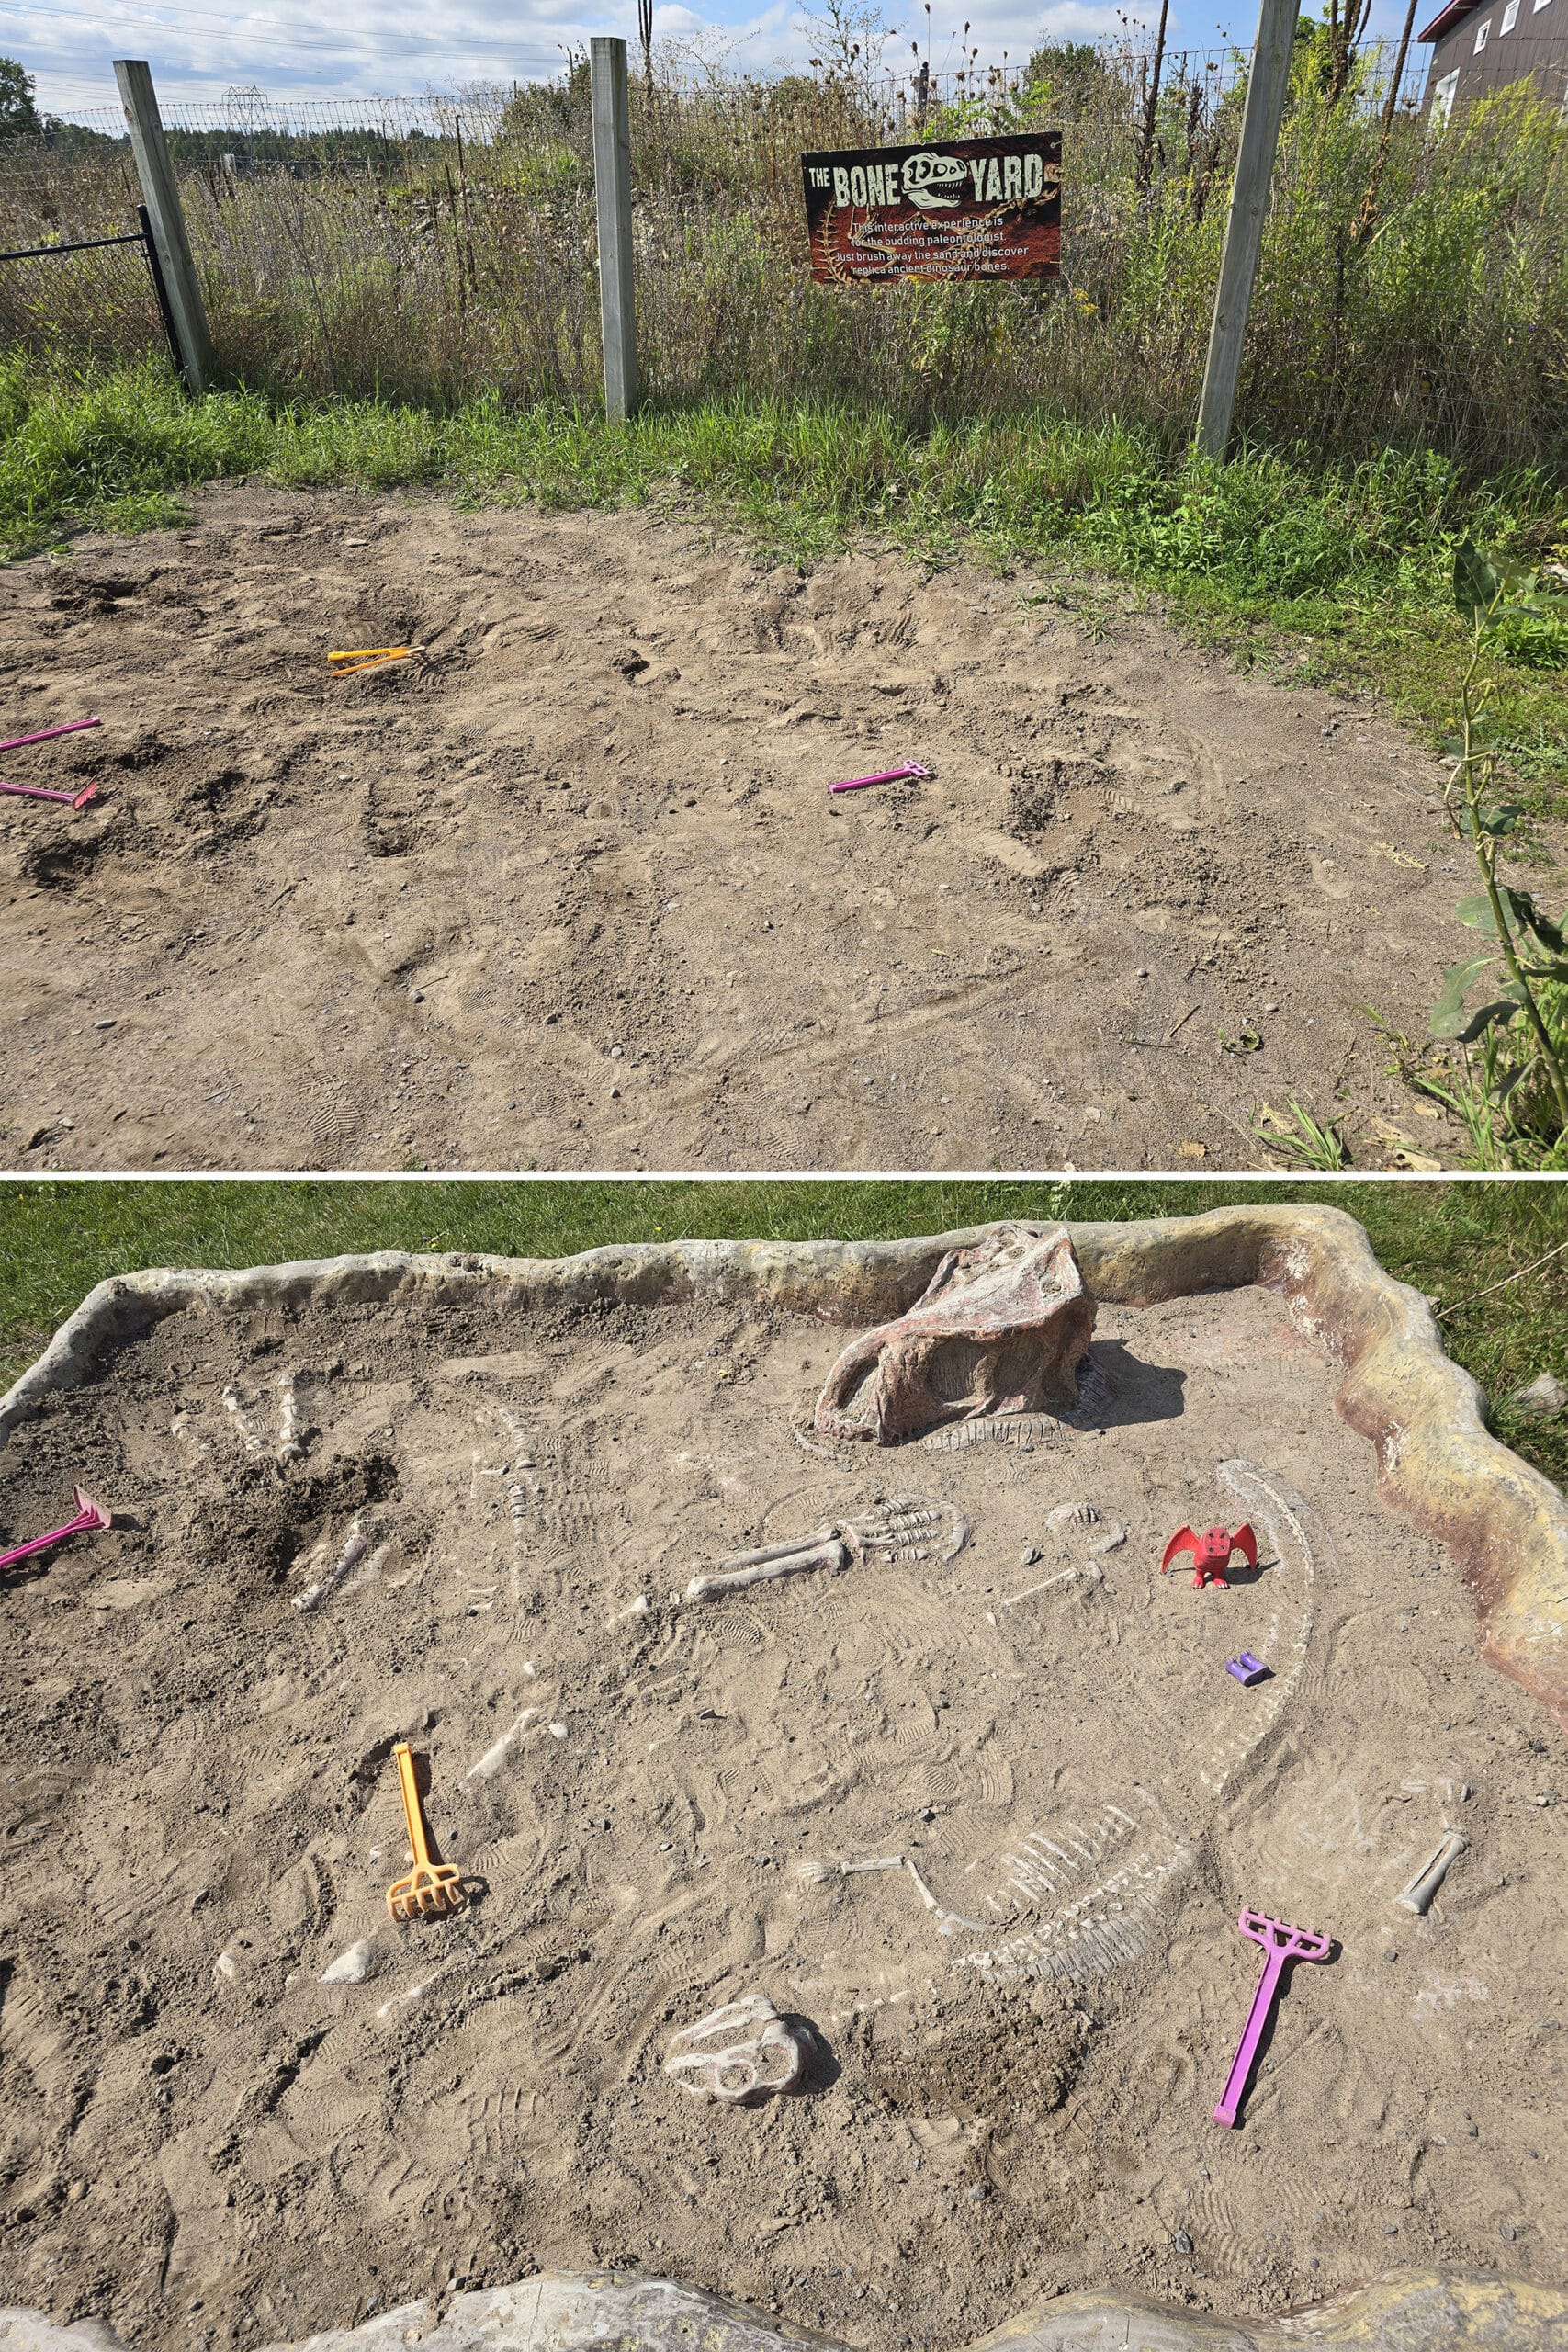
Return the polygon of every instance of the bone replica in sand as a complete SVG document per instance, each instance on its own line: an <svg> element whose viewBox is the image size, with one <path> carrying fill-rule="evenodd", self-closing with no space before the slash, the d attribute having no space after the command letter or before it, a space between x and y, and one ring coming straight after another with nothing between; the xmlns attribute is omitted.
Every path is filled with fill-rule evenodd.
<svg viewBox="0 0 1568 2352"><path fill-rule="evenodd" d="M922 1298L905 1315L865 1334L844 1350L829 1374L815 1410L815 1428L829 1438L887 1444L919 1435L942 1423L989 1415L1016 1415L1077 1404L1077 1372L1088 1350L1095 1316L1067 1231L1060 1227L1040 1235L1010 1224L973 1247L951 1252L942 1260Z"/></svg>
<svg viewBox="0 0 1568 2352"><path fill-rule="evenodd" d="M665 2071L691 2093L733 2103L754 2103L793 2086L813 2043L806 2029L790 2026L765 1995L754 1994L725 2005L674 2036L665 2060Z"/></svg>
<svg viewBox="0 0 1568 2352"><path fill-rule="evenodd" d="M804 1536L788 1539L726 1558L716 1572L694 1576L685 1589L688 1603L724 1596L779 1577L819 1570L839 1573L852 1562L871 1557L904 1565L936 1557L945 1561L954 1557L967 1538L968 1523L951 1504L931 1504L913 1496L888 1496L879 1515L828 1525Z"/></svg>

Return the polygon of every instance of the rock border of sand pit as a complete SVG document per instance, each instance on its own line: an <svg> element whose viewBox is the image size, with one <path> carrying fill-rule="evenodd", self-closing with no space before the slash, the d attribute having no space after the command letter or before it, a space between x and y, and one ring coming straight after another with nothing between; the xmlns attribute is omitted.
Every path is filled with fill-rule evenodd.
<svg viewBox="0 0 1568 2352"><path fill-rule="evenodd" d="M1382 1498L1457 1559L1474 1600L1482 1654L1537 1697L1568 1730L1568 1499L1487 1430L1480 1386L1448 1357L1426 1297L1384 1272L1360 1224L1342 1211L1316 1206L1256 1204L1174 1218L1067 1225L1089 1293L1106 1303L1136 1307L1190 1295L1258 1284L1282 1295L1297 1326L1326 1347L1342 1370L1335 1404L1343 1420L1374 1445ZM678 1241L604 1247L558 1260L383 1252L228 1271L154 1270L110 1278L96 1287L0 1403L0 1441L88 1379L105 1353L175 1313L305 1306L321 1301L461 1303L481 1289L511 1295L518 1305L757 1301L847 1326L891 1321L919 1300L942 1255L998 1231L989 1226L886 1242ZM1055 1220L1022 1223L1038 1234L1055 1230Z"/></svg>
<svg viewBox="0 0 1568 2352"><path fill-rule="evenodd" d="M1070 2294L1027 2311L976 2343L969 2352L1124 2352L1135 2324L1139 2352L1286 2352L1307 2342L1344 2352L1568 2352L1568 2293L1474 2272L1435 2268L1386 2274L1331 2301L1273 2320L1227 2320L1107 2290ZM840 2340L795 2326L748 2304L633 2272L606 2271L581 2276L543 2274L511 2286L458 2293L443 2305L423 2300L291 2346L274 2343L265 2352L686 2352L698 2344L707 2352L850 2352ZM0 2309L0 2352L126 2352L119 2336L93 2320L61 2325L30 2309Z"/></svg>

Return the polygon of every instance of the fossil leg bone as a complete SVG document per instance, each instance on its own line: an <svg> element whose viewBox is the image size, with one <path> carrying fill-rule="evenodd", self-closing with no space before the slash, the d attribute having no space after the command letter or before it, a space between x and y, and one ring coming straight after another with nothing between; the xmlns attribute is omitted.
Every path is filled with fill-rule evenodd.
<svg viewBox="0 0 1568 2352"><path fill-rule="evenodd" d="M1425 1915L1440 1888L1449 1871L1470 1841L1458 1832L1449 1835L1425 1866L1395 1898L1396 1906L1417 1916Z"/></svg>
<svg viewBox="0 0 1568 2352"><path fill-rule="evenodd" d="M725 1572L786 1559L807 1548L823 1545L840 1538L842 1531L837 1526L826 1525L812 1532L728 1556L719 1565Z"/></svg>
<svg viewBox="0 0 1568 2352"><path fill-rule="evenodd" d="M836 1538L796 1548L773 1546L773 1556L756 1560L753 1565L692 1577L685 1591L687 1601L699 1601L716 1598L786 1576L822 1568L837 1574L848 1565L851 1555L847 1544Z"/></svg>

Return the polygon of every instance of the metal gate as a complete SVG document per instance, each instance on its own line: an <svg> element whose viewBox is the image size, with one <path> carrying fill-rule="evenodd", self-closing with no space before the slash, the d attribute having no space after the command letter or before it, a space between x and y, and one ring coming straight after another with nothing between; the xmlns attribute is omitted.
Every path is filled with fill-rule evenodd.
<svg viewBox="0 0 1568 2352"><path fill-rule="evenodd" d="M165 347L177 371L181 366L174 322L145 207L137 206L139 228L125 233L65 241L0 252L0 345L96 360L131 359Z"/></svg>

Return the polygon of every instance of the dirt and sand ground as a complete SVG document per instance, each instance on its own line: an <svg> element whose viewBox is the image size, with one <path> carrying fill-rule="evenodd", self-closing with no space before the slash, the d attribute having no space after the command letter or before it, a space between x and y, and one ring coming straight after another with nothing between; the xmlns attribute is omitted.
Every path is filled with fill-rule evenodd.
<svg viewBox="0 0 1568 2352"><path fill-rule="evenodd" d="M201 497L194 527L132 539L91 537L0 579L0 713L6 734L101 713L102 730L6 758L14 779L101 784L86 809L0 800L0 1163L17 1168L1103 1168L1268 1164L1247 1125L1260 1102L1346 1115L1359 1165L1441 1158L1445 1137L1383 1069L1389 1055L1365 1008L1419 1038L1445 967L1473 946L1452 912L1466 886L1438 814L1438 767L1371 707L1237 673L1146 616L1114 616L1098 642L1022 578L920 572L897 557L769 571L682 519L487 511L231 487ZM333 682L328 650L405 641L427 648L416 664ZM829 782L914 758L929 780L829 797Z"/></svg>
<svg viewBox="0 0 1568 2352"><path fill-rule="evenodd" d="M1447 2260L1560 2282L1567 2270L1562 1743L1521 1690L1483 1668L1453 1566L1379 1506L1371 1452L1332 1415L1333 1373L1270 1297L1248 1292L1101 1316L1077 1414L882 1452L810 1453L792 1430L844 1336L804 1318L693 1307L578 1311L423 1305L178 1315L129 1343L10 1442L0 1464L0 1538L58 1524L75 1480L118 1510L115 1531L46 1555L8 1585L0 1731L0 2301L107 2319L136 2345L178 2352L296 2338L428 2290L615 2262L731 2293L880 2352L964 2343L1035 2299L1102 2280L1225 2311L1277 2310L1390 2267ZM721 2000L755 1990L812 2024L822 2048L801 2093L750 2111L696 2102L661 2070L671 2036ZM671 1605L690 1578L745 1545L887 1515L888 1495L917 1498L938 1534L737 1596ZM1243 1903L1332 1934L1333 1961L1296 1969L1238 2131L1210 2120L1257 1980ZM474 1888L457 1919L394 1928L383 1898L406 1853L390 1744L405 1735L426 1762L432 1829ZM1156 1571L1168 1532L1246 1510L1259 1528L1260 1567L1221 1593ZM1393 1900L1451 1824L1470 1841L1427 1919ZM365 1550L314 1609L296 1607L358 1530ZM352 1985L321 1979L358 1941L375 1972ZM1274 1673L1245 1690L1223 1668L1245 1646ZM1100 1518L1054 1533L1047 1514L1078 1499Z"/></svg>

